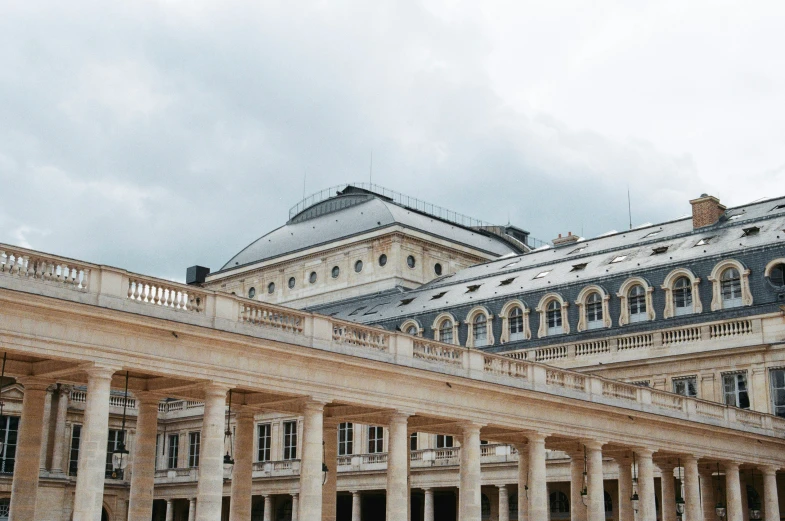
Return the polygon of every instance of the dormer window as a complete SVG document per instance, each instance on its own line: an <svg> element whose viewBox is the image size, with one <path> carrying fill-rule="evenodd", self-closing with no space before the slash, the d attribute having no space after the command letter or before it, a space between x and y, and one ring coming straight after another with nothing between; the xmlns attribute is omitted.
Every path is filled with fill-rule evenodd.
<svg viewBox="0 0 785 521"><path fill-rule="evenodd" d="M483 347L488 344L487 317L482 313L478 313L474 319L473 324L473 333L474 347Z"/></svg>
<svg viewBox="0 0 785 521"><path fill-rule="evenodd" d="M444 319L440 325L439 332L439 341L449 344L453 344L453 323L448 319Z"/></svg>
<svg viewBox="0 0 785 521"><path fill-rule="evenodd" d="M781 210L785 210L785 204L779 204L770 210L770 211Z"/></svg>
<svg viewBox="0 0 785 521"><path fill-rule="evenodd" d="M359 314L362 310L366 309L367 306L362 306L358 308L357 308L348 315L351 316Z"/></svg>
<svg viewBox="0 0 785 521"><path fill-rule="evenodd" d="M581 271L585 269L588 263L582 263L574 265L573 264L571 271L573 272L577 271Z"/></svg>
<svg viewBox="0 0 785 521"><path fill-rule="evenodd" d="M544 271L537 274L534 278L534 279L538 279L543 278L549 274L550 272L550 270L546 271Z"/></svg>
<svg viewBox="0 0 785 521"><path fill-rule="evenodd" d="M512 341L524 339L524 334L523 313L520 307L515 306L511 311L509 317L509 340Z"/></svg>
<svg viewBox="0 0 785 521"><path fill-rule="evenodd" d="M658 255L663 254L667 252L669 248L669 246L663 246L661 247L657 247L652 249L652 255Z"/></svg>
<svg viewBox="0 0 785 521"><path fill-rule="evenodd" d="M598 329L604 327L603 314L603 299L599 292L596 291L591 293L586 302L587 325L588 329Z"/></svg>
<svg viewBox="0 0 785 521"><path fill-rule="evenodd" d="M560 302L554 299L549 302L547 306L546 316L547 322L547 335L561 334L563 332L562 311Z"/></svg>
<svg viewBox="0 0 785 521"><path fill-rule="evenodd" d="M714 237L715 236L708 236L710 237L705 237L701 239L697 242L695 246L701 246L708 245L710 242Z"/></svg>
<svg viewBox="0 0 785 521"><path fill-rule="evenodd" d="M723 303L723 308L737 307L742 305L741 280L739 272L736 268L728 268L722 272L720 279L720 285Z"/></svg>
<svg viewBox="0 0 785 521"><path fill-rule="evenodd" d="M587 247L588 246L584 245L569 252L567 255L571 255L579 253L586 249Z"/></svg>
<svg viewBox="0 0 785 521"><path fill-rule="evenodd" d="M676 280L673 287L673 297L674 301L675 315L678 316L693 313L693 306L692 283L685 275Z"/></svg>
<svg viewBox="0 0 785 521"><path fill-rule="evenodd" d="M431 297L431 300L436 300L442 298L447 292L445 291L440 293L439 293Z"/></svg>
<svg viewBox="0 0 785 521"><path fill-rule="evenodd" d="M248 292L248 298L250 299L254 299L256 295L256 289L253 287L251 287Z"/></svg>
<svg viewBox="0 0 785 521"><path fill-rule="evenodd" d="M645 235L643 238L648 238L653 237L661 233L662 230L655 230Z"/></svg>
<svg viewBox="0 0 785 521"><path fill-rule="evenodd" d="M415 298L408 298L406 299L402 299L400 302L399 307L401 306L405 306L411 303L414 299Z"/></svg>
<svg viewBox="0 0 785 521"><path fill-rule="evenodd" d="M646 292L642 285L637 284L630 289L628 299L628 306L631 323L636 322L640 322L648 320L648 316L646 312Z"/></svg>
<svg viewBox="0 0 785 521"><path fill-rule="evenodd" d="M611 263L616 263L624 261L627 257L627 255L621 255L613 258L610 262Z"/></svg>
<svg viewBox="0 0 785 521"><path fill-rule="evenodd" d="M506 269L514 266L518 264L519 262L520 261L516 261L505 265L501 268L499 269Z"/></svg>
<svg viewBox="0 0 785 521"><path fill-rule="evenodd" d="M482 286L478 284L479 285L469 285L467 288L466 294L467 293L471 293L476 291Z"/></svg>
<svg viewBox="0 0 785 521"><path fill-rule="evenodd" d="M748 237L758 235L760 228L756 226L755 226L743 229L743 233L742 237Z"/></svg>
<svg viewBox="0 0 785 521"><path fill-rule="evenodd" d="M514 278L510 278L500 281L499 287L500 286L505 286L510 284L516 279Z"/></svg>

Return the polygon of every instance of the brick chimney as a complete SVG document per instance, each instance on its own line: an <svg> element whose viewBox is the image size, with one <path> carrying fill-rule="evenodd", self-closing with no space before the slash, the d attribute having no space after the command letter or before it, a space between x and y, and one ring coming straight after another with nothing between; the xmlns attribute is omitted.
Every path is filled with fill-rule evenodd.
<svg viewBox="0 0 785 521"><path fill-rule="evenodd" d="M721 205L719 199L713 196L706 194L702 194L699 198L689 201L692 206L693 228L696 229L708 226L716 223L724 213L726 209L725 205Z"/></svg>
<svg viewBox="0 0 785 521"><path fill-rule="evenodd" d="M568 232L568 235L564 237L561 234L556 238L552 240L553 246L556 247L568 245L573 243L579 240L579 235L574 235L570 232Z"/></svg>

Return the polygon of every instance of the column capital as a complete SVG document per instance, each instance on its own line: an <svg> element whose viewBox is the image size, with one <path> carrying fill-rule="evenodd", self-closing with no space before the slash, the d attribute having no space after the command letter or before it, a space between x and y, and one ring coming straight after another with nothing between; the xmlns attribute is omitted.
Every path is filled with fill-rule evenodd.
<svg viewBox="0 0 785 521"><path fill-rule="evenodd" d="M90 378L94 378L111 380L112 376L122 368L115 366L93 365L94 366L82 368L82 371L86 373Z"/></svg>
<svg viewBox="0 0 785 521"><path fill-rule="evenodd" d="M773 465L760 465L759 468L763 475L776 475L776 473L778 469L779 468Z"/></svg>
<svg viewBox="0 0 785 521"><path fill-rule="evenodd" d="M303 400L301 408L303 412L309 411L310 412L323 412L326 404L329 403L329 400L314 399L310 398L309 399Z"/></svg>
<svg viewBox="0 0 785 521"><path fill-rule="evenodd" d="M473 422L460 422L459 425L463 433L475 431L479 432L483 426L486 425Z"/></svg>
<svg viewBox="0 0 785 521"><path fill-rule="evenodd" d="M530 444L531 443L544 443L548 435L543 433L537 432L533 432L525 434Z"/></svg>
<svg viewBox="0 0 785 521"><path fill-rule="evenodd" d="M588 450L602 450L602 448L606 443L603 441L592 439L582 439L581 442Z"/></svg>
<svg viewBox="0 0 785 521"><path fill-rule="evenodd" d="M70 396L70 393L73 387L72 385L64 384L58 384L59 386L57 390L58 393L62 396Z"/></svg>
<svg viewBox="0 0 785 521"><path fill-rule="evenodd" d="M391 412L388 416L388 423L395 423L404 424L408 422L409 417L413 416L415 414L405 411L395 410L397 411Z"/></svg>
<svg viewBox="0 0 785 521"><path fill-rule="evenodd" d="M688 463L692 464L693 462L698 465L700 457L696 455L688 454L686 455L681 455L680 458L682 461L682 466L683 466Z"/></svg>
<svg viewBox="0 0 785 521"><path fill-rule="evenodd" d="M223 395L225 399L225 397L228 392L231 388L229 385L215 382L209 382L203 387L205 395L205 399L211 398L218 398Z"/></svg>
<svg viewBox="0 0 785 521"><path fill-rule="evenodd" d="M508 485L506 484L497 484L496 487L500 489L506 489Z"/></svg>
<svg viewBox="0 0 785 521"><path fill-rule="evenodd" d="M157 406L161 401L159 395L150 392L142 391L134 391L134 396L139 406L153 405Z"/></svg>
<svg viewBox="0 0 785 521"><path fill-rule="evenodd" d="M295 497L295 499L299 497L299 493L295 492L290 494L294 499Z"/></svg>
<svg viewBox="0 0 785 521"><path fill-rule="evenodd" d="M741 465L737 462L733 461L729 461L727 462L723 462L723 465L722 465L725 470L738 471L740 466Z"/></svg>
<svg viewBox="0 0 785 521"><path fill-rule="evenodd" d="M641 457L652 458L655 451L655 450L649 448L643 447L636 447L632 449L636 455L636 456Z"/></svg>

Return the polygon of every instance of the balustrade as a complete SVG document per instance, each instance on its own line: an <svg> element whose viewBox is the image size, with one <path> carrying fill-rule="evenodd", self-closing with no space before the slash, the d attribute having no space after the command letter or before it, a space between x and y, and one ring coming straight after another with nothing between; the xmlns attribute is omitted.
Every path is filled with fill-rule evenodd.
<svg viewBox="0 0 785 521"><path fill-rule="evenodd" d="M643 334L642 335L638 335L619 337L618 340L618 351L653 347L653 334Z"/></svg>
<svg viewBox="0 0 785 521"><path fill-rule="evenodd" d="M458 346L454 346L447 344L436 342L431 342L418 338L413 341L413 357L419 359L435 362L441 362L452 365L463 365L463 353L464 349Z"/></svg>
<svg viewBox="0 0 785 521"><path fill-rule="evenodd" d="M637 401L639 387L634 385L611 381L604 380L602 384L602 393L603 395L625 400Z"/></svg>
<svg viewBox="0 0 785 521"><path fill-rule="evenodd" d="M575 344L575 352L576 356L587 356L597 354L610 352L610 345L608 340L600 340L596 341L592 341Z"/></svg>
<svg viewBox="0 0 785 521"><path fill-rule="evenodd" d="M527 379L530 365L526 363L509 359L509 357L495 356L484 354L484 372L499 376L504 376L519 379Z"/></svg>
<svg viewBox="0 0 785 521"><path fill-rule="evenodd" d="M724 338L750 334L753 332L751 320L736 320L738 321L724 322L710 325L710 338Z"/></svg>
<svg viewBox="0 0 785 521"><path fill-rule="evenodd" d="M206 300L206 293L197 291L193 287L137 275L130 275L128 281L127 298L135 301L189 312L203 313Z"/></svg>
<svg viewBox="0 0 785 521"><path fill-rule="evenodd" d="M547 347L543 347L535 349L535 361L541 362L560 359L566 358L568 355L568 351L567 346L551 346Z"/></svg>
<svg viewBox="0 0 785 521"><path fill-rule="evenodd" d="M0 244L0 275L14 276L59 284L65 287L82 291L89 291L89 282L91 269L89 265L75 261L15 248Z"/></svg>
<svg viewBox="0 0 785 521"><path fill-rule="evenodd" d="M240 306L239 321L243 323L268 327L282 330L287 332L301 335L304 331L304 325L307 314L298 312L291 309L254 302L242 302Z"/></svg>
<svg viewBox="0 0 785 521"><path fill-rule="evenodd" d="M664 331L662 334L662 341L664 346L698 341L701 340L701 328L697 327L688 327L684 328Z"/></svg>
<svg viewBox="0 0 785 521"><path fill-rule="evenodd" d="M368 348L383 352L389 352L389 340L390 336L389 332L379 328L363 326L349 322L337 321L333 320L333 341L338 344L344 344Z"/></svg>

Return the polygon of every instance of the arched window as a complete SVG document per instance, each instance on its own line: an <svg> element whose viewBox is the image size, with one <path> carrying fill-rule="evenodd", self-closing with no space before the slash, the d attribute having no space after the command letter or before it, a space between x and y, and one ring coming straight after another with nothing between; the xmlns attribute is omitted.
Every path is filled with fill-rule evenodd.
<svg viewBox="0 0 785 521"><path fill-rule="evenodd" d="M473 323L473 347L483 347L488 345L487 317L482 313L478 313L475 317Z"/></svg>
<svg viewBox="0 0 785 521"><path fill-rule="evenodd" d="M606 491L604 491L604 508L606 513L612 513L613 509L613 507L612 496Z"/></svg>
<svg viewBox="0 0 785 521"><path fill-rule="evenodd" d="M720 279L720 285L723 304L723 308L737 307L742 305L741 278L739 271L733 267L725 269L722 273Z"/></svg>
<svg viewBox="0 0 785 521"><path fill-rule="evenodd" d="M490 501L486 495L482 494L481 497L481 519L486 520L490 519L491 512L491 508Z"/></svg>
<svg viewBox="0 0 785 521"><path fill-rule="evenodd" d="M511 311L508 318L509 340L512 341L524 339L524 331L523 312L520 307L515 306Z"/></svg>
<svg viewBox="0 0 785 521"><path fill-rule="evenodd" d="M453 333L453 322L449 319L444 319L441 323L439 327L439 341L450 344L454 344Z"/></svg>
<svg viewBox="0 0 785 521"><path fill-rule="evenodd" d="M550 494L549 498L550 504L550 513L569 513L569 502L567 497L562 491L557 491Z"/></svg>
<svg viewBox="0 0 785 521"><path fill-rule="evenodd" d="M539 321L538 338L561 334L568 334L570 331L570 326L568 320L567 310L569 303L565 301L561 295L557 293L548 293L542 297L536 310L539 315Z"/></svg>
<svg viewBox="0 0 785 521"><path fill-rule="evenodd" d="M636 284L629 290L628 297L628 308L631 323L645 321L649 318L646 312L646 292L642 285Z"/></svg>
<svg viewBox="0 0 785 521"><path fill-rule="evenodd" d="M546 312L547 328L547 334L549 335L559 334L563 333L561 303L556 300L552 300L548 303Z"/></svg>
<svg viewBox="0 0 785 521"><path fill-rule="evenodd" d="M413 324L408 326L405 332L410 335L415 336L417 336L418 332L418 328L414 325Z"/></svg>
<svg viewBox="0 0 785 521"><path fill-rule="evenodd" d="M673 288L673 297L674 301L675 315L678 316L693 313L693 301L692 282L685 276L680 276L675 282Z"/></svg>
<svg viewBox="0 0 785 521"><path fill-rule="evenodd" d="M10 499L6 498L2 498L4 499L0 499L0 521L6 521L9 519L10 509Z"/></svg>
<svg viewBox="0 0 785 521"><path fill-rule="evenodd" d="M588 329L598 329L604 327L603 314L603 300L599 292L594 291L589 296L586 301L587 325Z"/></svg>

